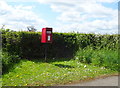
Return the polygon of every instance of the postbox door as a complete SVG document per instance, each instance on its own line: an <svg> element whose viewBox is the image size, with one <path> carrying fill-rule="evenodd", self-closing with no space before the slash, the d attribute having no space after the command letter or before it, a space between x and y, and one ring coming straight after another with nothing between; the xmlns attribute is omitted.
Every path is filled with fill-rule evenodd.
<svg viewBox="0 0 120 88"><path fill-rule="evenodd" d="M47 35L47 41L50 42L51 40L51 35Z"/></svg>
<svg viewBox="0 0 120 88"><path fill-rule="evenodd" d="M47 31L47 42L52 42L52 31L48 30L50 31Z"/></svg>

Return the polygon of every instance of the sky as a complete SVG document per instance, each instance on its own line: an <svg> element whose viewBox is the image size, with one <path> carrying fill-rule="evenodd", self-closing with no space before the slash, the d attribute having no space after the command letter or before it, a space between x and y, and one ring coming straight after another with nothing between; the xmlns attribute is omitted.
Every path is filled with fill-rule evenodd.
<svg viewBox="0 0 120 88"><path fill-rule="evenodd" d="M41 32L42 28L48 27L52 27L53 28L53 32L72 32L87 33L106 34L117 34L118 32L118 1L120 0L0 0L0 26L1 28L4 24L6 29L7 28L17 31L27 31L27 27L30 26L34 26L37 30Z"/></svg>

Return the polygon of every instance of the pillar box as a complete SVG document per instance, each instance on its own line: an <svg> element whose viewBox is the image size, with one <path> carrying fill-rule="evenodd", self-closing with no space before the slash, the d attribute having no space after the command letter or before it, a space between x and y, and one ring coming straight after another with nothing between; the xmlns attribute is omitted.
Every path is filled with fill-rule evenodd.
<svg viewBox="0 0 120 88"><path fill-rule="evenodd" d="M52 28L42 28L41 43L52 43Z"/></svg>

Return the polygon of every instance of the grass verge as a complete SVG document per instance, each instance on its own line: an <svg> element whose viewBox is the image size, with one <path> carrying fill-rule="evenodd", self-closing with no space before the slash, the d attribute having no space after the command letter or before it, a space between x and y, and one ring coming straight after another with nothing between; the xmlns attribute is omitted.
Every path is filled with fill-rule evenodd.
<svg viewBox="0 0 120 88"><path fill-rule="evenodd" d="M4 86L48 86L59 85L73 82L77 80L84 80L89 78L93 78L97 77L101 75L105 75L110 74L117 73L117 71L112 71L114 70L107 69L103 67L98 67L93 65L87 64L82 63L77 60L62 61L48 62L49 63L38 61L40 60L35 61L37 60L32 61L26 60L21 60L19 63L14 66L15 68L11 71L8 73L3 75L3 80L2 78L3 83L1 84Z"/></svg>

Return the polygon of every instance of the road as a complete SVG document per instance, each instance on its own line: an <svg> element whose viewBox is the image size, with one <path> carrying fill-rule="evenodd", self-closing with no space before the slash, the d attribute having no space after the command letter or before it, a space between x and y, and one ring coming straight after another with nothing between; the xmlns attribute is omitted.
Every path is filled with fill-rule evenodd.
<svg viewBox="0 0 120 88"><path fill-rule="evenodd" d="M90 80L86 82L79 83L75 84L71 84L63 85L64 86L118 86L118 76L113 76L109 77L106 77L92 80Z"/></svg>

